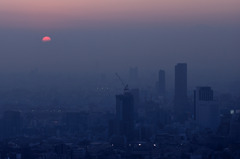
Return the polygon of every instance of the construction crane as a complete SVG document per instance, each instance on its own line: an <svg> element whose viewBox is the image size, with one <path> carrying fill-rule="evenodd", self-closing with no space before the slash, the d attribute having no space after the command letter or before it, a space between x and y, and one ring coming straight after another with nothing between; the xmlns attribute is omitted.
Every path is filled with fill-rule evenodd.
<svg viewBox="0 0 240 159"><path fill-rule="evenodd" d="M119 73L115 73L115 74L122 84L124 88L124 92L128 92L129 88L128 89L128 84L125 84L124 82L118 74Z"/></svg>

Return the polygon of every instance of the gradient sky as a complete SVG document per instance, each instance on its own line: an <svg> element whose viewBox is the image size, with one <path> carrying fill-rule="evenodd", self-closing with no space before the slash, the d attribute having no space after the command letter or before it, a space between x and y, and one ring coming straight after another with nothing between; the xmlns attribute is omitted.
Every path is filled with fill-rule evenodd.
<svg viewBox="0 0 240 159"><path fill-rule="evenodd" d="M39 0L41 1L33 0L1 0L0 5L0 24L5 27L20 27L27 28L31 27L36 28L51 28L76 27L84 25L104 25L114 23L154 23L169 22L192 21L210 21L233 22L239 20L240 12L240 0Z"/></svg>
<svg viewBox="0 0 240 159"><path fill-rule="evenodd" d="M189 80L193 85L212 84L216 83L228 85L236 81L240 83L240 77L239 73L240 63L240 0L0 0L0 72L15 72L19 71L26 72L31 70L37 68L41 71L76 72L102 72L123 70L127 71L129 67L138 66L140 70L152 70L156 72L159 69L165 69L169 77L173 78L174 65L179 62L187 62L189 67ZM41 43L42 37L48 35L53 39L50 43Z"/></svg>

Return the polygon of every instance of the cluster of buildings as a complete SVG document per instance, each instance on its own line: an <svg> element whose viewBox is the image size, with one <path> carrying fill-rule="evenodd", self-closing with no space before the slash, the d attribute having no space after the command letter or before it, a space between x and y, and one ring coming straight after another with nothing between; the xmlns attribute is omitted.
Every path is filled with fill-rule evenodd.
<svg viewBox="0 0 240 159"><path fill-rule="evenodd" d="M141 156L152 158L153 153L157 153L156 158L224 158L224 154L220 154L225 149L218 150L216 148L218 144L226 148L230 154L230 149L228 146L232 144L240 146L239 138L240 134L239 128L237 128L237 120L239 122L239 109L231 113L229 108L225 113L220 113L220 106L219 101L214 98L214 92L211 87L207 86L196 87L193 93L192 103L188 96L187 81L187 63L180 63L175 66L174 102L172 109L166 108L166 87L165 70L159 70L158 79L156 86L158 100L151 100L144 103L139 103L139 89L129 90L124 90L123 94L116 95L116 117L112 122L111 120L109 128L113 138L118 138L118 143L115 141L114 145L119 145L119 143L125 143L125 146L137 144L142 147L143 143L137 141L144 141L146 145L154 145L148 152L149 153ZM237 150L235 158L233 154L227 156L238 159L239 151ZM142 107L145 107L145 114L141 114ZM155 152L156 149L162 152L162 156L158 153ZM219 131L228 131L224 134ZM206 145L212 145L214 148ZM160 140L156 139L161 136ZM232 125L235 125L234 129Z"/></svg>
<svg viewBox="0 0 240 159"><path fill-rule="evenodd" d="M6 111L0 118L0 159L104 159L236 159L240 158L240 109L235 109L223 107L220 100L215 97L212 88L208 86L197 87L193 92L193 96L189 97L188 92L187 63L180 63L175 66L174 99L170 100L166 98L166 79L164 70L160 70L158 74L158 80L156 83L156 91L155 98L145 99L141 96L141 92L136 82L132 90L125 86L122 93L115 96L115 103L114 112L103 111L72 111L66 110L30 111L26 112L12 111ZM138 69L133 67L130 71L131 77L131 84L138 80Z"/></svg>

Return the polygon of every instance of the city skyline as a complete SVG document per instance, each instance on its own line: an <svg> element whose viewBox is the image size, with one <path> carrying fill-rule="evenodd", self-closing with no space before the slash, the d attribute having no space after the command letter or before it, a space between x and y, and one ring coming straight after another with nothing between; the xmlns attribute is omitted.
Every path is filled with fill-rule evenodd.
<svg viewBox="0 0 240 159"><path fill-rule="evenodd" d="M151 72L153 73L160 68L164 69L167 73L166 80L170 80L166 87L173 81L174 73L172 66L179 62L186 62L190 66L189 73L189 83L192 88L199 83L216 87L222 87L234 89L240 82L240 76L238 72L240 56L239 58L240 47L238 43L240 35L240 24L237 18L240 16L239 1L233 0L226 1L222 0L203 1L177 0L166 1L144 0L120 1L104 0L100 1L72 0L68 1L48 0L37 1L25 0L1 0L0 5L0 41L1 45L0 50L0 73L6 74L17 73L25 73L36 69L43 73L99 74L103 73L107 74L111 74L115 72L124 72L131 67L137 66L142 73ZM50 36L52 40L48 43L43 43L41 39L45 36Z"/></svg>
<svg viewBox="0 0 240 159"><path fill-rule="evenodd" d="M240 62L240 0L98 0L0 0L0 159L240 159L240 76L239 72Z"/></svg>
<svg viewBox="0 0 240 159"><path fill-rule="evenodd" d="M117 0L0 0L0 159L240 159L240 153L240 53L240 0Z"/></svg>

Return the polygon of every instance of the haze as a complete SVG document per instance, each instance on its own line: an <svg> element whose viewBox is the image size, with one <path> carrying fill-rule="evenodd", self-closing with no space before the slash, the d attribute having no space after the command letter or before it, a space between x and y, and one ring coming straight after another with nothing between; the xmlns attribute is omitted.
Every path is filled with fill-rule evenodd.
<svg viewBox="0 0 240 159"><path fill-rule="evenodd" d="M2 73L23 72L27 72L36 68L41 72L81 73L86 72L91 74L100 73L112 74L114 72L127 72L129 67L138 66L141 74L152 72L157 74L157 70L162 68L166 70L168 79L173 81L173 69L175 64L179 62L184 62L188 63L189 69L190 85L194 86L203 84L209 84L236 89L234 85L240 81L239 72L240 48L239 44L240 36L240 0L204 0L200 1L184 0L123 0L119 1L107 0L70 0L66 1L62 0L43 0L39 1L25 0L1 0L0 5L0 70ZM40 39L44 36L50 36L52 39L51 43L42 43Z"/></svg>

